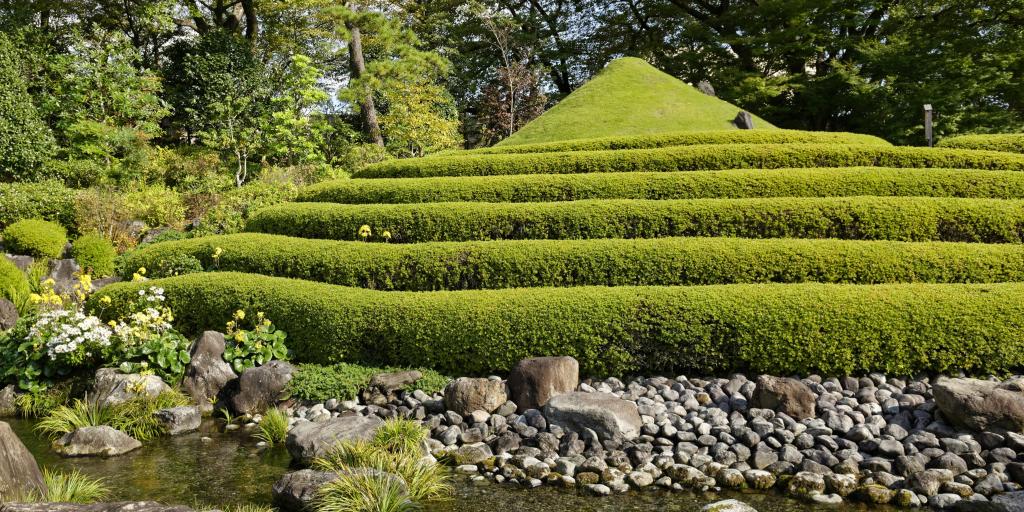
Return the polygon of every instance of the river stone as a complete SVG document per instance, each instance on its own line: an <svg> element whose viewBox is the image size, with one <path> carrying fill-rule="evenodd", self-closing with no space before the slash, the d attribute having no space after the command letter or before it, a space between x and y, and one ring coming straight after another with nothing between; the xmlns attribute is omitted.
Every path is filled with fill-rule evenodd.
<svg viewBox="0 0 1024 512"><path fill-rule="evenodd" d="M202 420L202 416L198 406L181 406L157 411L153 414L164 427L168 435L178 435L196 430L200 427Z"/></svg>
<svg viewBox="0 0 1024 512"><path fill-rule="evenodd" d="M579 362L572 357L564 356L562 357L540 357L521 360L513 369L508 378L508 386L512 401L517 404L520 414L530 409L539 409L547 403L552 397L572 392L577 388L579 377Z"/></svg>
<svg viewBox="0 0 1024 512"><path fill-rule="evenodd" d="M312 502L320 488L326 484L337 479L338 475L334 472L320 471L305 469L299 471L288 473L281 477L272 487L273 504L283 512L299 512L306 509Z"/></svg>
<svg viewBox="0 0 1024 512"><path fill-rule="evenodd" d="M758 378L756 387L752 396L751 407L762 409L770 409L784 413L798 421L814 417L815 413L815 396L809 387L799 380L790 378L782 378L763 375Z"/></svg>
<svg viewBox="0 0 1024 512"><path fill-rule="evenodd" d="M6 422L0 422L0 497L7 495L18 495L33 492L42 494L46 492L46 488L41 471L35 459L11 428Z"/></svg>
<svg viewBox="0 0 1024 512"><path fill-rule="evenodd" d="M14 385L8 385L1 389L0 390L0 418L15 416L17 413L17 403L16 405L17 394Z"/></svg>
<svg viewBox="0 0 1024 512"><path fill-rule="evenodd" d="M171 391L171 388L156 375L125 374L114 368L103 368L96 371L94 386L90 398L96 400L105 405L110 406L119 404L140 396L146 396L154 398L164 392Z"/></svg>
<svg viewBox="0 0 1024 512"><path fill-rule="evenodd" d="M248 369L243 372L238 381L239 388L237 394L231 397L230 402L233 410L238 414L248 414L253 415L262 413L271 407L276 405L282 393L292 378L296 367L286 362L277 360L273 360L262 366Z"/></svg>
<svg viewBox="0 0 1024 512"><path fill-rule="evenodd" d="M199 407L202 412L209 412L213 410L214 404L227 384L238 378L230 365L224 361L225 341L223 334L215 331L205 331L191 347L191 360L186 368L182 386L185 391Z"/></svg>
<svg viewBox="0 0 1024 512"><path fill-rule="evenodd" d="M84 427L64 435L53 444L54 450L65 457L88 456L101 456L108 457L122 455L143 446L140 442L123 432L108 426L94 426L90 427Z"/></svg>
<svg viewBox="0 0 1024 512"><path fill-rule="evenodd" d="M728 499L721 501L715 502L704 506L701 510L701 512L757 512L757 510L743 502L733 499Z"/></svg>
<svg viewBox="0 0 1024 512"><path fill-rule="evenodd" d="M15 305L10 300L0 297L0 332L13 328L16 324L19 318L19 314Z"/></svg>
<svg viewBox="0 0 1024 512"><path fill-rule="evenodd" d="M944 379L937 380L932 390L937 407L948 420L955 425L978 431L997 429L1016 431L1024 430L1024 379L1013 379L1002 383L975 379Z"/></svg>
<svg viewBox="0 0 1024 512"><path fill-rule="evenodd" d="M488 413L492 413L506 402L507 398L505 390L505 385L502 381L483 378L472 378L462 377L449 383L444 390L444 402L447 409L456 412L464 417L469 416L476 410L482 410Z"/></svg>
<svg viewBox="0 0 1024 512"><path fill-rule="evenodd" d="M195 512L194 509L184 506L173 506L165 505L155 502L119 502L115 503L78 504L64 503L11 503L0 505L0 512Z"/></svg>
<svg viewBox="0 0 1024 512"><path fill-rule="evenodd" d="M350 415L338 417L324 422L306 422L298 424L290 430L286 439L286 446L294 461L302 465L309 465L313 459L323 456L336 444L343 441L371 440L383 421L376 416L365 416Z"/></svg>
<svg viewBox="0 0 1024 512"><path fill-rule="evenodd" d="M639 436L643 424L636 403L619 398L611 393L592 392L573 392L553 397L544 407L544 413L549 423L580 433L590 428L602 439L621 441L634 439Z"/></svg>
<svg viewBox="0 0 1024 512"><path fill-rule="evenodd" d="M422 373L415 370L375 374L370 380L367 388L360 391L360 396L365 404L382 406L396 399L396 391L400 390L414 383L422 378Z"/></svg>

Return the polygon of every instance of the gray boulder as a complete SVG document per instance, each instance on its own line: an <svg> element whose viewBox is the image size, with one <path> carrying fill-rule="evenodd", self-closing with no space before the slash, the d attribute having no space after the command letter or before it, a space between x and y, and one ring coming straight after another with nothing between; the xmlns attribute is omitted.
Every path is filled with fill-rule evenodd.
<svg viewBox="0 0 1024 512"><path fill-rule="evenodd" d="M347 441L368 440L372 438L383 421L376 416L366 416L350 415L338 417L324 422L306 422L295 425L288 434L286 441L286 446L294 461L302 465L309 465L315 458L323 456L334 446L340 442Z"/></svg>
<svg viewBox="0 0 1024 512"><path fill-rule="evenodd" d="M336 473L309 469L304 469L299 471L288 473L281 477L272 487L273 504L282 512L299 512L307 510L321 487L339 478Z"/></svg>
<svg viewBox="0 0 1024 512"><path fill-rule="evenodd" d="M755 408L770 409L782 412L797 420L809 419L815 415L815 396L809 387L798 379L784 378L762 375L758 379L751 401L751 406Z"/></svg>
<svg viewBox="0 0 1024 512"><path fill-rule="evenodd" d="M115 503L80 504L62 503L11 503L0 505L0 512L195 512L192 508L184 506L173 506L165 505L155 502L119 502Z"/></svg>
<svg viewBox="0 0 1024 512"><path fill-rule="evenodd" d="M54 280L54 291L60 294L69 294L73 292L75 286L78 282L78 275L82 269L74 259L66 258L68 259L56 259L50 261L49 273L46 277Z"/></svg>
<svg viewBox="0 0 1024 512"><path fill-rule="evenodd" d="M462 377L449 383L444 390L444 401L446 408L463 416L468 416L477 410L482 410L488 413L495 411L507 401L504 382L496 379Z"/></svg>
<svg viewBox="0 0 1024 512"><path fill-rule="evenodd" d="M955 425L965 428L979 431L997 429L1016 431L1024 430L1024 379L1015 379L1000 383L991 381L964 378L950 379L945 378L937 381L932 390L937 407L945 418Z"/></svg>
<svg viewBox="0 0 1024 512"><path fill-rule="evenodd" d="M740 111L737 115L733 122L736 127L740 129L747 130L751 130L755 128L753 116L748 112L744 111Z"/></svg>
<svg viewBox="0 0 1024 512"><path fill-rule="evenodd" d="M222 391L228 383L238 378L229 364L224 361L225 341L223 334L215 331L205 331L191 347L191 362L187 365L182 385L184 390L200 408L202 412L211 412Z"/></svg>
<svg viewBox="0 0 1024 512"><path fill-rule="evenodd" d="M539 409L547 403L552 397L575 391L579 378L579 366L578 361L571 357L541 357L521 360L513 369L508 378L508 386L511 400L517 405L520 413L524 412L529 409Z"/></svg>
<svg viewBox="0 0 1024 512"><path fill-rule="evenodd" d="M238 391L230 400L231 407L238 414L259 414L276 405L281 395L292 378L295 369L293 365L283 361L273 360L262 366L246 370L239 378L238 385Z"/></svg>
<svg viewBox="0 0 1024 512"><path fill-rule="evenodd" d="M34 258L30 256L22 255L16 255L6 254L5 257L12 263L22 271L26 273L34 262Z"/></svg>
<svg viewBox="0 0 1024 512"><path fill-rule="evenodd" d="M697 84L697 89L708 96L717 97L716 91L710 82L706 80L702 80Z"/></svg>
<svg viewBox="0 0 1024 512"><path fill-rule="evenodd" d="M15 305L8 299L0 297L0 332L13 328L16 324L19 318L19 314Z"/></svg>
<svg viewBox="0 0 1024 512"><path fill-rule="evenodd" d="M7 495L21 495L31 493L46 493L46 488L40 468L32 455L7 423L0 421L0 497Z"/></svg>
<svg viewBox="0 0 1024 512"><path fill-rule="evenodd" d="M200 426L202 421L202 415L198 406L181 406L155 411L154 415L169 435L177 435L197 430Z"/></svg>
<svg viewBox="0 0 1024 512"><path fill-rule="evenodd" d="M715 502L702 507L701 512L757 512L757 510L743 502L733 499L729 499L721 501Z"/></svg>
<svg viewBox="0 0 1024 512"><path fill-rule="evenodd" d="M171 391L171 388L156 375L125 374L114 368L103 368L96 371L93 392L88 396L92 400L97 400L101 403L108 406L119 404L140 396L158 397L163 392Z"/></svg>
<svg viewBox="0 0 1024 512"><path fill-rule="evenodd" d="M83 427L65 435L53 443L54 450L66 457L89 456L98 456L109 457L121 455L142 447L141 443L127 434L108 426Z"/></svg>
<svg viewBox="0 0 1024 512"><path fill-rule="evenodd" d="M360 396L365 404L382 406L396 399L396 392L414 383L422 378L422 373L414 370L400 372L382 373L373 376L370 381L367 388L360 391Z"/></svg>
<svg viewBox="0 0 1024 512"><path fill-rule="evenodd" d="M17 415L17 406L16 402L17 396L16 390L14 385L8 385L1 389L0 390L0 417L9 417Z"/></svg>
<svg viewBox="0 0 1024 512"><path fill-rule="evenodd" d="M552 397L544 407L544 414L550 424L556 425L575 432L582 432L590 428L603 439L614 440L631 440L639 436L643 424L636 403L619 398L610 393L588 392L574 392Z"/></svg>
<svg viewBox="0 0 1024 512"><path fill-rule="evenodd" d="M1024 491L1018 491L999 494L992 497L990 501L985 501L965 500L955 503L951 509L956 512L1024 512Z"/></svg>

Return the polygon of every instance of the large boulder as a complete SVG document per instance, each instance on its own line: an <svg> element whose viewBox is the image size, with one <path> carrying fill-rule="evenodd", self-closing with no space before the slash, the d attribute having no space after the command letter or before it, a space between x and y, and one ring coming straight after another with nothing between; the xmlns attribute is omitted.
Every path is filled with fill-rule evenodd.
<svg viewBox="0 0 1024 512"><path fill-rule="evenodd" d="M178 435L197 430L200 426L202 421L202 416L198 406L180 406L157 411L153 414L169 435Z"/></svg>
<svg viewBox="0 0 1024 512"><path fill-rule="evenodd" d="M114 368L103 368L96 371L94 387L90 398L108 406L119 404L140 396L146 396L154 398L164 392L171 391L170 387L156 375L125 374Z"/></svg>
<svg viewBox="0 0 1024 512"><path fill-rule="evenodd" d="M288 473L283 476L273 485L272 490L273 503L281 512L300 512L308 509L320 488L338 478L337 473L304 469L299 471Z"/></svg>
<svg viewBox="0 0 1024 512"><path fill-rule="evenodd" d="M78 263L72 258L51 260L49 271L47 278L53 279L54 283L54 291L59 294L71 294L78 283L78 276L82 270Z"/></svg>
<svg viewBox="0 0 1024 512"><path fill-rule="evenodd" d="M184 390L200 408L202 412L210 412L220 397L222 391L228 383L238 378L229 364L224 361L225 341L223 334L215 331L205 331L191 347L191 362L187 365L182 385Z"/></svg>
<svg viewBox="0 0 1024 512"><path fill-rule="evenodd" d="M547 403L552 397L575 391L579 378L579 363L572 357L564 356L562 357L546 357L532 358L521 360L513 369L508 379L508 386L511 400L518 406L518 410L522 413L529 409L539 409Z"/></svg>
<svg viewBox="0 0 1024 512"><path fill-rule="evenodd" d="M230 400L231 407L238 414L259 414L276 405L295 371L295 366L283 361L273 360L262 366L251 368L243 372L238 381L238 391Z"/></svg>
<svg viewBox="0 0 1024 512"><path fill-rule="evenodd" d="M382 406L396 399L396 392L414 383L422 378L422 373L415 370L395 372L377 374L372 377L366 389L361 390L360 397L365 404Z"/></svg>
<svg viewBox="0 0 1024 512"><path fill-rule="evenodd" d="M8 330L15 326L19 318L19 314L16 306L9 300L4 298L0 298L0 332Z"/></svg>
<svg viewBox="0 0 1024 512"><path fill-rule="evenodd" d="M127 434L108 426L93 426L80 428L63 436L53 443L54 450L65 457L90 456L98 456L109 457L121 455L142 447L141 443Z"/></svg>
<svg viewBox="0 0 1024 512"><path fill-rule="evenodd" d="M7 423L0 421L0 497L7 495L22 495L30 493L46 493L46 488L42 474L36 460Z"/></svg>
<svg viewBox="0 0 1024 512"><path fill-rule="evenodd" d="M371 440L383 421L376 416L347 415L338 417L324 422L306 422L295 425L289 432L286 439L286 446L294 461L302 465L309 465L315 458L323 456L333 447L340 442L348 441Z"/></svg>
<svg viewBox="0 0 1024 512"><path fill-rule="evenodd" d="M0 390L0 418L13 416L17 414L17 406L16 402L17 398L17 393L14 385L8 385L1 389Z"/></svg>
<svg viewBox="0 0 1024 512"><path fill-rule="evenodd" d="M809 419L815 415L815 406L816 400L814 394L808 386L799 380L791 378L782 378L763 375L758 378L751 402L751 406L756 408L769 409L784 413L797 420Z"/></svg>
<svg viewBox="0 0 1024 512"><path fill-rule="evenodd" d="M470 416L474 411L481 410L490 413L496 410L508 400L505 390L505 385L501 380L495 379L462 377L450 382L444 390L444 401L446 408L463 416Z"/></svg>
<svg viewBox="0 0 1024 512"><path fill-rule="evenodd" d="M619 398L609 393L587 392L574 392L552 397L543 408L548 423L578 432L590 429L597 433L600 438L618 441L635 439L640 433L642 422L636 403Z"/></svg>
<svg viewBox="0 0 1024 512"><path fill-rule="evenodd" d="M933 386L933 394L937 406L945 418L955 425L978 431L1001 429L1016 431L1024 430L1024 379L1015 379L1001 382L962 378L950 379L944 378L938 380Z"/></svg>
<svg viewBox="0 0 1024 512"><path fill-rule="evenodd" d="M192 508L184 506L174 506L166 505L155 502L119 502L115 503L78 504L64 503L11 503L0 505L0 512L195 512Z"/></svg>

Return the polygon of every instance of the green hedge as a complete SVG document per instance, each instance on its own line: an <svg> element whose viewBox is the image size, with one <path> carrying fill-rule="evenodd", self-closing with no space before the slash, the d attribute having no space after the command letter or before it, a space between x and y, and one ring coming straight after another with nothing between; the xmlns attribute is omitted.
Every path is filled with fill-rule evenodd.
<svg viewBox="0 0 1024 512"><path fill-rule="evenodd" d="M437 156L460 156L478 154L501 154L633 149L645 149L687 145L722 144L766 144L799 143L862 144L892 146L889 142L875 136L842 132L819 132L792 130L723 130L702 132L681 132L658 134L580 139L555 142L490 147L471 150L442 153Z"/></svg>
<svg viewBox="0 0 1024 512"><path fill-rule="evenodd" d="M71 250L71 255L84 270L94 277L102 278L113 275L115 268L115 260L117 256L117 252L110 241L97 234L86 234L74 241Z"/></svg>
<svg viewBox="0 0 1024 512"><path fill-rule="evenodd" d="M349 179L329 181L308 187L299 194L298 201L353 204L443 202L450 201L512 202L539 202L590 199L680 199L705 198L868 196L982 197L1011 199L1024 198L1024 173L1013 171L871 168L842 168L838 169L797 169L612 173L376 179Z"/></svg>
<svg viewBox="0 0 1024 512"><path fill-rule="evenodd" d="M698 238L494 241L490 242L439 242L415 244L386 244L313 240L261 234L242 234L182 240L147 247L125 256L125 269L158 269L162 262L193 256L207 268L293 278L369 289L414 291L559 286L688 285L769 282L826 282L867 284L909 282L971 283L1024 281L1024 245L909 242L778 239ZM213 259L215 249L221 248L220 258Z"/></svg>
<svg viewBox="0 0 1024 512"><path fill-rule="evenodd" d="M10 253L35 257L56 258L62 255L67 243L67 232L61 225L42 220L30 219L17 222L6 227L2 232L5 249Z"/></svg>
<svg viewBox="0 0 1024 512"><path fill-rule="evenodd" d="M25 219L43 219L56 222L68 228L73 229L75 225L75 191L66 187L61 183L56 181L48 181L39 183L0 183L0 228Z"/></svg>
<svg viewBox="0 0 1024 512"><path fill-rule="evenodd" d="M708 170L746 168L825 167L843 167L866 166L914 168L962 168L1004 170L1024 170L1024 155L988 151L859 145L817 144L737 144L681 146L667 148L520 154L475 155L393 160L365 167L352 175L357 178L456 176L648 171L653 172Z"/></svg>
<svg viewBox="0 0 1024 512"><path fill-rule="evenodd" d="M520 358L545 355L571 355L579 360L584 375L696 371L714 373L736 370L788 374L818 371L833 375L877 371L901 375L961 369L972 372L1011 371L1024 364L1024 284L958 285L953 284L845 285L826 284L740 285L680 287L594 287L425 292L383 292L239 273L195 274L142 283L118 283L93 296L92 304L108 295L115 301L103 314L121 314L141 286L162 286L179 322L188 332L217 327L238 308L263 311L285 332L298 361L325 364L343 362L431 368L452 376L508 371Z"/></svg>
<svg viewBox="0 0 1024 512"><path fill-rule="evenodd" d="M996 134L992 135L967 135L948 138L941 140L937 145L941 147L963 149L972 149L998 151L1016 153L1024 153L1024 134Z"/></svg>
<svg viewBox="0 0 1024 512"><path fill-rule="evenodd" d="M767 198L668 200L594 200L546 203L433 203L386 205L342 205L330 203L293 203L262 209L249 222L250 231L309 238L356 240L361 226L369 225L376 236L388 230L394 242L457 241L511 239L651 238L674 236L734 236L752 238L832 238L919 241L1024 242L1024 201L1017 200L905 197L842 197L838 198Z"/></svg>

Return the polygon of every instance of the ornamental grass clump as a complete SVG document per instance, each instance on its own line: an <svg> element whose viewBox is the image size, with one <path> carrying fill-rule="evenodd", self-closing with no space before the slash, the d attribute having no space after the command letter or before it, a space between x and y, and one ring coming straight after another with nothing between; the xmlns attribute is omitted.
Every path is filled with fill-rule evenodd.
<svg viewBox="0 0 1024 512"><path fill-rule="evenodd" d="M122 431L140 441L148 441L165 433L165 428L153 414L160 410L190 404L189 398L177 391L166 391L155 397L139 396L115 405L108 405L99 400L88 398L74 400L71 405L60 405L51 410L48 415L38 422L35 429L50 438L56 438L84 427L109 426Z"/></svg>
<svg viewBox="0 0 1024 512"><path fill-rule="evenodd" d="M55 472L45 469L43 475L47 490L46 494L39 501L50 503L66 503L87 504L99 502L107 498L110 494L110 490L103 480L90 477L80 472L76 469L68 473Z"/></svg>
<svg viewBox="0 0 1024 512"><path fill-rule="evenodd" d="M284 442L288 433L288 416L283 412L276 408L270 408L263 414L262 419L258 425L259 431L254 434L254 437L270 446Z"/></svg>

